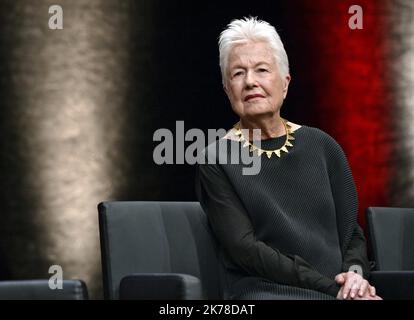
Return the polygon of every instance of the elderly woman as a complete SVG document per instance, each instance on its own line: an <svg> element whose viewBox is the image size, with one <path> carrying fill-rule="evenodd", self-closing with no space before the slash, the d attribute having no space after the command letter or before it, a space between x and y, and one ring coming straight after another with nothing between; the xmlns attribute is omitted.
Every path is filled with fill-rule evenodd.
<svg viewBox="0 0 414 320"><path fill-rule="evenodd" d="M351 172L343 151L333 138L316 128L295 124L280 117L280 110L287 93L290 80L288 59L282 43L275 29L266 22L251 18L232 21L222 33L219 40L220 62L224 88L234 111L241 120L221 139L206 149L207 153L212 150L223 150L223 144L233 147L224 148L228 153L236 145L241 150L248 150L249 154L261 158L261 169L257 175L243 175L242 164L224 163L218 159L212 162L209 154L207 164L200 164L197 171L197 193L199 200L207 214L214 234L217 238L226 275L227 299L381 299L376 295L375 288L368 283L369 267L363 233L357 222L357 195ZM260 129L260 136L253 135L253 129ZM217 158L217 151L209 153Z"/></svg>

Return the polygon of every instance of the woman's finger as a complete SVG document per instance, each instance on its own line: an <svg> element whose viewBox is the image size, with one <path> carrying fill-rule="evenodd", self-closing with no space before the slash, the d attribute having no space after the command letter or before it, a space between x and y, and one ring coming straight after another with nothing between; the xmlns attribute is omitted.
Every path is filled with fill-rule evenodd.
<svg viewBox="0 0 414 320"><path fill-rule="evenodd" d="M357 296L359 289L360 286L358 281L356 280L355 279L351 287L350 294L351 298L355 298Z"/></svg>
<svg viewBox="0 0 414 320"><path fill-rule="evenodd" d="M352 299L352 290L355 290L355 281L352 279L348 278L347 277L343 286L343 295L344 299L348 299L346 298L351 297Z"/></svg>
<svg viewBox="0 0 414 320"><path fill-rule="evenodd" d="M368 294L367 290L369 290L369 285L368 281L364 280L363 280L359 288L359 292L358 293L360 297L364 296L367 292Z"/></svg>
<svg viewBox="0 0 414 320"><path fill-rule="evenodd" d="M345 273L341 273L337 275L336 274L335 281L339 284L343 284L345 281Z"/></svg>

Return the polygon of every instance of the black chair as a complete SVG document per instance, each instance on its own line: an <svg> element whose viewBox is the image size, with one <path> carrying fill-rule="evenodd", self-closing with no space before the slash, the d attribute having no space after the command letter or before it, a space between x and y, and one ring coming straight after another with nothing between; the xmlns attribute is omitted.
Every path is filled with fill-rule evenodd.
<svg viewBox="0 0 414 320"><path fill-rule="evenodd" d="M0 300L88 300L88 293L86 285L82 280L63 280L62 285L62 289L51 289L49 286L49 280L16 280L12 281L0 281Z"/></svg>
<svg viewBox="0 0 414 320"><path fill-rule="evenodd" d="M209 228L207 218L198 202L105 202L98 205L104 287L104 295L106 299L222 299L223 295L220 279L220 267L217 256L217 249Z"/></svg>
<svg viewBox="0 0 414 320"><path fill-rule="evenodd" d="M227 299L226 287L223 275L223 268L219 262L217 246L209 228L207 217L198 202L105 202L98 205L104 287L105 299ZM399 268L391 271L378 270L372 272L370 281L375 285L379 294L386 299L414 299L414 271L403 271ZM385 240L387 245L391 245L385 233L371 230L378 244ZM389 229L391 236L405 230L401 225L394 230ZM376 210L369 208L368 212L375 212L372 217L368 217L368 222L376 220ZM395 250L408 251L409 247L404 245L393 247ZM381 244L377 248L385 248ZM403 252L409 256L411 252Z"/></svg>
<svg viewBox="0 0 414 320"><path fill-rule="evenodd" d="M414 241L414 209L404 208L376 207L369 207L366 211L366 218L368 229L370 243L375 264L375 271L372 272L371 279L375 285L379 294L385 299L414 299L414 251L413 247Z"/></svg>

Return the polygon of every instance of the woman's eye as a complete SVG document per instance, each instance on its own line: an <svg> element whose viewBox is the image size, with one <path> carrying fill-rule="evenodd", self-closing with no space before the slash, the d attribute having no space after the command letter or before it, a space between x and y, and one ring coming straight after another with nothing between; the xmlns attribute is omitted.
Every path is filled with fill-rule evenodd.
<svg viewBox="0 0 414 320"><path fill-rule="evenodd" d="M233 75L233 77L240 76L242 73L242 71L237 71L239 72L235 72Z"/></svg>
<svg viewBox="0 0 414 320"><path fill-rule="evenodd" d="M257 70L260 72L267 72L268 70L264 68L261 68Z"/></svg>

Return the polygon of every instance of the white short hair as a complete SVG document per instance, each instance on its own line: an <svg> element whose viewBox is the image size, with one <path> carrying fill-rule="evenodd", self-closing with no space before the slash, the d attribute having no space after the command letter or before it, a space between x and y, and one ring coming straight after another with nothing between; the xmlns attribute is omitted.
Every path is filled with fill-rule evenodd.
<svg viewBox="0 0 414 320"><path fill-rule="evenodd" d="M289 64L287 55L279 35L273 26L266 22L261 20L258 20L257 17L245 17L241 19L232 20L225 30L220 34L219 41L219 58L223 84L225 85L227 66L230 52L233 46L250 41L262 41L268 43L270 48L273 52L282 78L286 77L289 73Z"/></svg>

